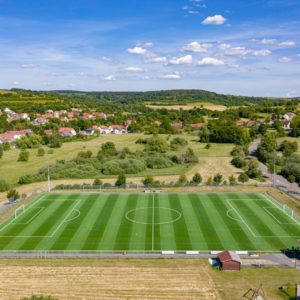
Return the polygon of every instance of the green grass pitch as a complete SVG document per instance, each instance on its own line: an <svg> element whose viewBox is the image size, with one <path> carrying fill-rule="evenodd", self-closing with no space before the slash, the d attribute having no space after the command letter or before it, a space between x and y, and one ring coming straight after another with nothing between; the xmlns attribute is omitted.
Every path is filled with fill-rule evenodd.
<svg viewBox="0 0 300 300"><path fill-rule="evenodd" d="M235 250L278 250L297 245L297 241L300 237L300 222L289 215L269 196L265 194L233 193L202 193L120 194L91 193L67 194L60 194L52 193L44 195L26 207L24 211L20 211L16 218L11 218L0 225L0 250L4 251L19 250L36 250L40 251L57 250L157 251L220 250L226 249Z"/></svg>

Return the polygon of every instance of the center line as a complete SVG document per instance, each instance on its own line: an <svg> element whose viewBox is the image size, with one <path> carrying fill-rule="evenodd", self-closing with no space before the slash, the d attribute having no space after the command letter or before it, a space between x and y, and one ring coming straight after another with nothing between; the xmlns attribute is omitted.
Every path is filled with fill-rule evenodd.
<svg viewBox="0 0 300 300"><path fill-rule="evenodd" d="M153 193L152 202L152 251L154 251L154 216L155 212L154 201L154 195Z"/></svg>

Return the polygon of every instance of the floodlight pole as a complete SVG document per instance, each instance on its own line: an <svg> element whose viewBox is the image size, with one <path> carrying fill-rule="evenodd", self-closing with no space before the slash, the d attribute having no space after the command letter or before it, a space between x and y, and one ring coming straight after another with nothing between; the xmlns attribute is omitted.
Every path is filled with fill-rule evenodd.
<svg viewBox="0 0 300 300"><path fill-rule="evenodd" d="M51 192L51 188L50 173L50 168L48 165L48 192Z"/></svg>

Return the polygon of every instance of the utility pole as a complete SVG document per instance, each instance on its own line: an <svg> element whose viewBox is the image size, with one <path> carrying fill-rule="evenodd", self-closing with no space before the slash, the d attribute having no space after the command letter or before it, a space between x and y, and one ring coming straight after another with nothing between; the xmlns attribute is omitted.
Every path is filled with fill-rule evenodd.
<svg viewBox="0 0 300 300"><path fill-rule="evenodd" d="M273 187L276 188L276 161L275 163L276 156L276 152L274 147L274 151L273 166Z"/></svg>

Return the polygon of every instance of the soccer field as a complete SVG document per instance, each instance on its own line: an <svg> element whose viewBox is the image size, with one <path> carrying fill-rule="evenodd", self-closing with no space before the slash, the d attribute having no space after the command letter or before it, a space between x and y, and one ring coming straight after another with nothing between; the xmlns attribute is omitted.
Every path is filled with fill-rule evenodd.
<svg viewBox="0 0 300 300"><path fill-rule="evenodd" d="M278 250L297 245L297 241L300 237L300 222L286 211L269 196L265 194L243 193L167 193L155 194L151 193L121 194L90 193L68 194L53 194L45 194L27 206L24 211L20 210L16 217L11 218L0 225L0 250L4 251L19 250L36 250L40 251L57 250L142 251L154 251L221 250L225 249L236 250Z"/></svg>

